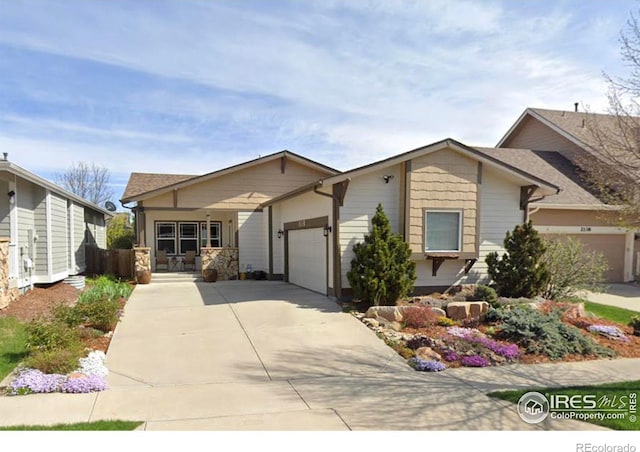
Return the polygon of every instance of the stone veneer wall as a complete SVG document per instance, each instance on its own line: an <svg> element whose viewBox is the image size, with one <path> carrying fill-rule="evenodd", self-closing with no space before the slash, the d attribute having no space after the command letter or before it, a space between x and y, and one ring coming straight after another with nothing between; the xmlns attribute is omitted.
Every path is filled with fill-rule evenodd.
<svg viewBox="0 0 640 452"><path fill-rule="evenodd" d="M8 306L11 302L16 300L18 295L17 288L10 288L9 283L9 248L10 238L0 238L0 309L3 309Z"/></svg>
<svg viewBox="0 0 640 452"><path fill-rule="evenodd" d="M238 279L238 257L239 255L238 248L227 247L221 248L209 248L203 247L201 250L201 262L202 270L216 269L218 273L217 281Z"/></svg>
<svg viewBox="0 0 640 452"><path fill-rule="evenodd" d="M151 271L150 247L134 247L133 249L134 251L135 271L136 275L138 271Z"/></svg>

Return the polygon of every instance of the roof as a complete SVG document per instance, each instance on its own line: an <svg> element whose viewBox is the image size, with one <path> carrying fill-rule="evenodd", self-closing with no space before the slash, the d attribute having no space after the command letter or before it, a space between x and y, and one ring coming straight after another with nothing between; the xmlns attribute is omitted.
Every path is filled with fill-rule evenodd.
<svg viewBox="0 0 640 452"><path fill-rule="evenodd" d="M121 202L124 203L141 200L147 198L169 191L205 181L277 159L285 157L306 166L314 168L328 175L334 175L340 173L340 171L322 164L287 150L286 150L255 159L198 176L190 175L161 174L139 173L132 173L122 198Z"/></svg>
<svg viewBox="0 0 640 452"><path fill-rule="evenodd" d="M72 200L79 204L87 207L109 217L113 217L113 213L63 188L58 185L31 172L19 166L12 162L5 160L0 160L0 171L6 171L16 175L30 182L45 188L64 197Z"/></svg>
<svg viewBox="0 0 640 452"><path fill-rule="evenodd" d="M522 124L527 116L533 117L575 144L596 156L602 157L602 153L596 150L602 145L598 140L598 134L604 135L608 137L619 137L622 131L626 130L629 126L634 127L640 126L640 118L583 112L544 109L536 108L527 108L497 144L496 147L501 147ZM593 123L597 123L598 127L593 129ZM629 124L630 121L636 124Z"/></svg>
<svg viewBox="0 0 640 452"><path fill-rule="evenodd" d="M150 173L145 173L133 172L131 174L123 195L123 199L131 198L141 194L147 192L190 179L198 176L195 175L172 174Z"/></svg>
<svg viewBox="0 0 640 452"><path fill-rule="evenodd" d="M560 187L549 181L544 174L536 175L524 170L508 161L499 159L487 152L482 152L475 148L470 147L450 138L443 140L363 166L332 176L327 177L316 182L282 195L262 204L263 207L292 197L311 190L323 185L330 185L377 170L419 157L426 154L447 148L454 149L475 159L509 173L526 183L540 187L544 196L559 193Z"/></svg>
<svg viewBox="0 0 640 452"><path fill-rule="evenodd" d="M580 205L585 206L603 206L602 201L595 196L581 177L577 168L573 163L558 152L507 148L484 148L478 147L477 150L510 165L527 169L531 174L544 178L562 189L558 194L550 198L545 198L537 203L544 204Z"/></svg>

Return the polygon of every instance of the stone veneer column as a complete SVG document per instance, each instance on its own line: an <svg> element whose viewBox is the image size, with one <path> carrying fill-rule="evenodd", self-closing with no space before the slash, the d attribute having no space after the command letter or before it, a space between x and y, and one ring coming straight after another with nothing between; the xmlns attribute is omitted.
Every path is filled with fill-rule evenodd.
<svg viewBox="0 0 640 452"><path fill-rule="evenodd" d="M134 247L134 270L136 278L139 283L146 284L150 282L151 269L150 248L148 247Z"/></svg>
<svg viewBox="0 0 640 452"><path fill-rule="evenodd" d="M217 281L228 280L234 280L238 278L238 248L225 247L223 248L212 248L203 247L201 250L201 266L203 271L213 269L217 270L218 274Z"/></svg>
<svg viewBox="0 0 640 452"><path fill-rule="evenodd" d="M8 306L11 300L9 289L9 248L10 238L0 238L0 310Z"/></svg>

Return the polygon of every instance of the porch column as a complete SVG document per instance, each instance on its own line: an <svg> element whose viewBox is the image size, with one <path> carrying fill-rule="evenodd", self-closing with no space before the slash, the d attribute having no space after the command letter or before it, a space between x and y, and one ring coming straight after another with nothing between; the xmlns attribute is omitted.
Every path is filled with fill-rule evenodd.
<svg viewBox="0 0 640 452"><path fill-rule="evenodd" d="M211 228L210 229L211 216L208 212L206 215L206 248L211 248L211 236L210 232Z"/></svg>

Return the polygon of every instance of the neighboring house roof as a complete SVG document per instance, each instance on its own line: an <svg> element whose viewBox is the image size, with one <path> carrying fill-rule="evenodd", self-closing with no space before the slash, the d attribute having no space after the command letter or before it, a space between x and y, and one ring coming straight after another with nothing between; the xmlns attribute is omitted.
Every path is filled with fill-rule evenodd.
<svg viewBox="0 0 640 452"><path fill-rule="evenodd" d="M549 181L543 176L535 175L510 163L499 159L487 153L463 144L455 140L450 138L425 146L382 160L335 175L329 176L314 183L282 195L262 204L263 207L324 185L331 185L342 181L346 179L355 177L422 156L429 153L448 148L456 150L488 165L507 172L529 184L539 186L543 195L552 195L560 192L560 187Z"/></svg>
<svg viewBox="0 0 640 452"><path fill-rule="evenodd" d="M132 172L122 197L124 199L128 199L147 192L151 191L196 177L198 175L167 174L155 173L146 173Z"/></svg>
<svg viewBox="0 0 640 452"><path fill-rule="evenodd" d="M89 201L70 192L56 184L41 177L7 160L0 160L0 171L6 171L16 175L32 183L45 188L64 197L72 200L79 204L83 205L109 217L113 217L113 213Z"/></svg>
<svg viewBox="0 0 640 452"><path fill-rule="evenodd" d="M509 139L523 124L528 115L534 118L572 142L576 145L597 156L602 155L595 150L599 147L598 141L590 127L590 124L597 123L600 130L604 133L616 134L624 125L619 121L628 119L619 118L614 115L569 111L534 108L527 108L501 139L495 147L502 147Z"/></svg>
<svg viewBox="0 0 640 452"><path fill-rule="evenodd" d="M239 164L197 176L177 175L150 175L146 173L132 173L131 177L121 200L122 203L142 200L169 191L205 181L284 157L301 164L323 172L328 175L332 175L340 173L340 171L299 155L290 151L285 150L279 152L255 159ZM165 181L166 183L159 185L162 177L168 176L175 176L174 180ZM145 181L149 183L150 188L146 188L138 182ZM150 176L146 178L135 176L140 174ZM152 184L158 184L155 188Z"/></svg>
<svg viewBox="0 0 640 452"><path fill-rule="evenodd" d="M501 148L481 148L476 149L499 160L516 167L525 168L532 174L545 179L562 189L556 196L540 200L538 204L547 205L551 204L599 207L604 207L603 203L592 193L583 181L575 165L557 151L542 151L523 149Z"/></svg>

